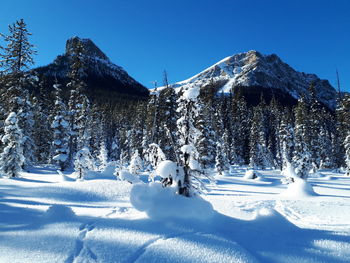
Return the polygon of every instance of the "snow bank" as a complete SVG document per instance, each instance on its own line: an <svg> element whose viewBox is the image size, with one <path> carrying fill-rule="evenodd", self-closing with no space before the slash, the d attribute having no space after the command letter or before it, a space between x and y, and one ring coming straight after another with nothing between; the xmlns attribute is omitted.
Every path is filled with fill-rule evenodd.
<svg viewBox="0 0 350 263"><path fill-rule="evenodd" d="M281 214L274 209L268 208L262 208L256 212L255 218L250 222L253 222L255 228L265 229L266 233L277 233L281 234L287 232L291 232L295 233L295 231L299 228L289 221Z"/></svg>
<svg viewBox="0 0 350 263"><path fill-rule="evenodd" d="M175 192L173 188L163 188L159 182L153 182L149 184L135 184L131 190L130 199L131 203L137 210L146 212L149 217L156 220L169 219L187 219L208 220L215 214L211 204L200 197L196 196L190 198L178 195Z"/></svg>
<svg viewBox="0 0 350 263"><path fill-rule="evenodd" d="M142 182L137 175L135 175L125 170L121 170L119 171L118 172L118 178L122 181L127 181L132 184L134 184Z"/></svg>
<svg viewBox="0 0 350 263"><path fill-rule="evenodd" d="M48 209L44 215L44 219L52 221L70 221L76 217L75 214L71 208L64 205L51 205Z"/></svg>
<svg viewBox="0 0 350 263"><path fill-rule="evenodd" d="M57 172L60 176L60 181L62 182L71 181L75 181L75 179L69 177L64 174L63 173L62 171L58 170L57 171Z"/></svg>
<svg viewBox="0 0 350 263"><path fill-rule="evenodd" d="M313 196L317 196L312 187L309 183L302 179L298 178L293 178L294 182L288 184L288 188L286 190L280 194L285 197L298 198L309 197Z"/></svg>

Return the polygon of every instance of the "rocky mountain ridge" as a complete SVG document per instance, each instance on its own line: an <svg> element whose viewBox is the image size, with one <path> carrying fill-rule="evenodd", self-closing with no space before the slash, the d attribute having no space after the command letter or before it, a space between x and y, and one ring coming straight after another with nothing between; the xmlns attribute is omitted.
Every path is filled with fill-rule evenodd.
<svg viewBox="0 0 350 263"><path fill-rule="evenodd" d="M308 95L308 90L311 83L314 83L317 97L319 101L331 109L334 109L336 104L337 91L331 86L327 80L322 80L314 74L309 74L297 71L284 62L276 54L264 55L256 51L248 51L248 52L237 54L226 58L222 60L189 79L171 85L178 89L187 85L192 86L198 86L202 87L213 84L217 87L217 92L229 93L232 88L234 93L238 88L245 96L260 97L260 93L264 93L269 96L275 95L283 100L292 102L297 100L303 94Z"/></svg>
<svg viewBox="0 0 350 263"><path fill-rule="evenodd" d="M88 92L93 94L109 92L115 93L139 97L148 97L149 92L148 89L134 79L121 67L115 64L89 39L82 39L78 37L74 37L66 41L66 50L64 54L59 56L50 64L46 66L33 69L41 78L43 77L52 82L57 79L58 83L66 84L69 80L67 76L70 70L71 59L74 48L79 42L82 46L84 74L85 73L84 79L87 83L88 87Z"/></svg>

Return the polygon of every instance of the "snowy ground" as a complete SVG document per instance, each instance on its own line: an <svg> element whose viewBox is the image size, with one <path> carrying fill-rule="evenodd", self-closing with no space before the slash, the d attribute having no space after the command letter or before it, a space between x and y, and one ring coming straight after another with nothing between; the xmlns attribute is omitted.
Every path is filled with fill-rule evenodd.
<svg viewBox="0 0 350 263"><path fill-rule="evenodd" d="M309 178L317 195L312 195L290 191L285 195L287 186L280 183L281 177L277 171L261 171L261 178L256 180L242 179L246 171L242 168L238 168L229 175L217 177L217 184L205 198L212 204L215 210L206 220L193 219L150 219L146 213L137 211L130 203L131 184L115 180L112 175L105 174L96 179L75 182L69 180L72 176L68 174L64 179L51 168L33 168L30 173L23 173L21 179L0 178L0 262L12 263L39 262L85 263L96 262L252 262L350 262L350 179L339 174L323 173L323 177ZM170 203L162 205L172 210L179 208Z"/></svg>

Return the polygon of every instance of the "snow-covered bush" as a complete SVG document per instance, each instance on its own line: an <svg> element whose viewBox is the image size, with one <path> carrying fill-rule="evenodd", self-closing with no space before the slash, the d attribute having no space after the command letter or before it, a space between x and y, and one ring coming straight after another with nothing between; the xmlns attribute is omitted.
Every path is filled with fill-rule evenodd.
<svg viewBox="0 0 350 263"><path fill-rule="evenodd" d="M184 173L183 168L178 165L177 163L167 160L165 160L160 163L157 167L155 174L161 177L162 179L161 181L163 186L173 186L177 187L179 183L183 182Z"/></svg>
<svg viewBox="0 0 350 263"><path fill-rule="evenodd" d="M292 183L288 184L286 191L282 192L281 195L283 195L285 197L298 198L302 198L311 196L315 196L317 195L314 191L311 185L306 181L298 177L295 177Z"/></svg>
<svg viewBox="0 0 350 263"><path fill-rule="evenodd" d="M151 166L151 170L155 170L159 164L161 162L167 159L164 153L158 144L153 143L149 145L144 156L145 159L147 163ZM154 174L152 171L151 176L153 180L153 176Z"/></svg>
<svg viewBox="0 0 350 263"><path fill-rule="evenodd" d="M15 112L11 112L5 121L5 125L4 130L5 134L1 140L4 146L4 150L0 156L1 174L10 177L17 177L22 168L21 167L24 162L23 150L22 145L22 140L23 136L18 124L17 116Z"/></svg>
<svg viewBox="0 0 350 263"><path fill-rule="evenodd" d="M260 173L259 173L256 171L251 169L246 171L244 177L242 178L247 179L257 179L261 177Z"/></svg>
<svg viewBox="0 0 350 263"><path fill-rule="evenodd" d="M86 147L84 147L76 153L74 164L74 169L77 174L77 178L79 179L83 179L87 172L88 171L93 169L94 167L91 154L88 148Z"/></svg>
<svg viewBox="0 0 350 263"><path fill-rule="evenodd" d="M132 156L131 159L129 167L129 172L133 174L139 174L143 167L143 163L138 151L137 149Z"/></svg>
<svg viewBox="0 0 350 263"><path fill-rule="evenodd" d="M284 184L288 184L293 183L298 176L296 175L295 170L292 164L288 161L286 161L286 165L284 169L282 170L281 175L282 175L285 177L281 179L281 182Z"/></svg>
<svg viewBox="0 0 350 263"><path fill-rule="evenodd" d="M133 174L126 170L121 170L118 168L117 168L114 173L114 174L117 178L118 179L122 181L126 181L132 184L138 183L142 182L141 181L137 175Z"/></svg>
<svg viewBox="0 0 350 263"><path fill-rule="evenodd" d="M191 198L187 198L183 196L176 194L176 189L169 187L165 188L158 182L153 182L149 184L135 184L131 190L130 197L131 204L139 211L145 211L150 218L157 220L174 220L178 219L183 220L194 220L197 222L200 220L209 221L215 214L212 205L207 201L198 196L194 196Z"/></svg>

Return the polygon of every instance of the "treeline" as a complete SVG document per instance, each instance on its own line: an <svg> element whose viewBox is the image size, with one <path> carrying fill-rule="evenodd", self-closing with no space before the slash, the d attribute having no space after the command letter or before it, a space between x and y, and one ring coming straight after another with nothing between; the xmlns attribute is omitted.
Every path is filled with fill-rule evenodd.
<svg viewBox="0 0 350 263"><path fill-rule="evenodd" d="M203 172L206 168L215 167L220 174L231 165L248 165L253 168L272 168L283 169L288 163L292 163L299 177L305 178L310 170L347 167L349 174L350 162L350 95L339 96L337 109L334 113L318 102L317 91L311 83L309 93L301 97L295 107L284 107L274 98L267 103L262 95L258 106L248 105L244 97L238 92L227 94L217 94L213 84L199 88L200 94L192 99L190 90L196 87L187 87L181 90L175 89L168 85L166 77L164 87L153 92L147 100L124 100L119 103L94 103L87 97L88 87L85 81L83 45L77 44L71 54L70 62L69 83L64 86L60 83L54 84L54 93L49 92L43 88L45 79L39 79L28 70L33 63L33 56L36 52L28 39L30 35L22 19L9 27L9 34L3 38L7 44L1 51L1 74L0 79L1 97L0 106L2 143L0 160L2 175L15 176L22 167L37 164L57 164L62 171L73 166L75 161L75 167L100 166L107 161L116 161L121 166L126 166L138 159L143 160L143 166L154 170L158 158L170 160L189 167L196 161L196 170ZM195 151L186 152L189 148L183 145L191 145Z"/></svg>

